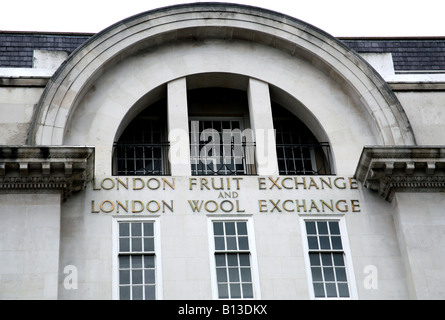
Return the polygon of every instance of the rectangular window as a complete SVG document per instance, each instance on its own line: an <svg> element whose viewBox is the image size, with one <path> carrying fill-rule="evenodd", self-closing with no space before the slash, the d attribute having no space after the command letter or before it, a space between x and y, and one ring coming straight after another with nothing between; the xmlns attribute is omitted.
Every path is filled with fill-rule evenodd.
<svg viewBox="0 0 445 320"><path fill-rule="evenodd" d="M217 220L212 222L213 232L214 257L216 272L217 296L220 299L239 299L243 298L250 299L255 297L252 270L252 266L251 249L249 243L248 226L247 221L221 221Z"/></svg>
<svg viewBox="0 0 445 320"><path fill-rule="evenodd" d="M306 220L305 225L307 240L307 244L309 255L309 259L314 297L317 298L350 298L351 296L348 283L347 268L344 245L342 242L339 221L335 220Z"/></svg>
<svg viewBox="0 0 445 320"><path fill-rule="evenodd" d="M152 300L156 299L156 263L155 240L155 222L151 221L118 221L118 281L119 287L118 294L120 300Z"/></svg>

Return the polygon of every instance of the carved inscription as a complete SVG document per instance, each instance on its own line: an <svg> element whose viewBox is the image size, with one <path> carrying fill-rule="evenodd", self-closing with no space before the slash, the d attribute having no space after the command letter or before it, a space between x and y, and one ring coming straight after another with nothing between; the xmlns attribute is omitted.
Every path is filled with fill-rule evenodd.
<svg viewBox="0 0 445 320"><path fill-rule="evenodd" d="M191 177L187 178L163 177L107 177L92 183L92 192L105 196L105 199L91 199L91 213L116 214L172 214L176 212L198 214L203 213L220 214L233 214L296 213L303 214L356 213L361 211L360 202L357 196L358 185L356 180L350 177L334 176L299 176L285 177ZM106 196L111 194L116 195L113 199ZM130 198L117 198L123 195Z"/></svg>

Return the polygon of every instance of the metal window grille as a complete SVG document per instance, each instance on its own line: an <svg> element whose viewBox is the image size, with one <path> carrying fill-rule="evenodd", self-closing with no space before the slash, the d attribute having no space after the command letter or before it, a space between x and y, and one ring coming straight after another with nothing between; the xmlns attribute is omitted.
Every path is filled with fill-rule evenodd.
<svg viewBox="0 0 445 320"><path fill-rule="evenodd" d="M192 175L244 175L255 174L255 158L254 153L255 144L251 142L246 142L248 137L244 137L241 128L241 122L238 120L206 120L202 121L190 121L190 139L191 163Z"/></svg>
<svg viewBox="0 0 445 320"><path fill-rule="evenodd" d="M115 162L117 166L116 173L118 175L163 175L167 174L167 160L169 144L167 143L124 143L115 143L114 147L115 157Z"/></svg>
<svg viewBox="0 0 445 320"><path fill-rule="evenodd" d="M316 143L312 144L276 144L277 152L277 157L280 175L310 175L331 174L330 167L330 147L328 143Z"/></svg>
<svg viewBox="0 0 445 320"><path fill-rule="evenodd" d="M114 143L114 157L113 164L114 168L113 173L116 175L165 175L169 174L168 157L169 143L163 140L165 129L165 122L163 118L141 116L134 119L126 128L118 142Z"/></svg>
<svg viewBox="0 0 445 320"><path fill-rule="evenodd" d="M286 119L275 119L274 124L276 139L277 158L280 175L312 175L331 174L330 163L330 147L328 142L318 142L308 128L299 121L295 121Z"/></svg>

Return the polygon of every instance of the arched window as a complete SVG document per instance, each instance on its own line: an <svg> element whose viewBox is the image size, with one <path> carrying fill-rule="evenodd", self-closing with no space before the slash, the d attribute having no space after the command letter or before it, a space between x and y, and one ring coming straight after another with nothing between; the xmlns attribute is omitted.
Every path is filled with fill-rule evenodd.
<svg viewBox="0 0 445 320"><path fill-rule="evenodd" d="M251 129L248 97L245 90L217 87L206 87L187 90L187 107L190 144L190 162L192 175L256 175L255 138ZM128 124L114 145L113 162L113 175L170 175L168 156L169 146L167 128L167 98L164 97L143 110ZM309 128L292 113L278 103L272 101L272 113L275 132L278 167L280 175L323 175L332 174L329 142L319 142Z"/></svg>
<svg viewBox="0 0 445 320"><path fill-rule="evenodd" d="M253 139L250 128L247 92L240 90L217 87L188 90L188 105L192 175L250 175L255 174L254 147Z"/></svg>
<svg viewBox="0 0 445 320"><path fill-rule="evenodd" d="M288 110L276 103L272 103L272 108L274 127L276 136L277 158L280 175L323 175L332 174L330 163L330 147L328 142L319 142L307 126Z"/></svg>
<svg viewBox="0 0 445 320"><path fill-rule="evenodd" d="M166 116L166 99L164 98L153 104L144 110L133 119L125 129L114 146L113 175L169 175L168 156L167 125Z"/></svg>

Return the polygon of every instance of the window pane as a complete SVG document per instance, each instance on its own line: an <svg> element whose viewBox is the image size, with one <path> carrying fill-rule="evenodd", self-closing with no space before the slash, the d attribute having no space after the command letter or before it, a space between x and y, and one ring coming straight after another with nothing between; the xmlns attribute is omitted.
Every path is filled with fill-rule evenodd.
<svg viewBox="0 0 445 320"><path fill-rule="evenodd" d="M238 266L238 263L237 254L228 254L227 256L228 266Z"/></svg>
<svg viewBox="0 0 445 320"><path fill-rule="evenodd" d="M323 268L323 273L325 282L326 281L335 281L334 272L334 268L330 267L326 268Z"/></svg>
<svg viewBox="0 0 445 320"><path fill-rule="evenodd" d="M335 253L337 254L333 254L334 264L336 266L343 266L345 265L344 262L343 254L341 253Z"/></svg>
<svg viewBox="0 0 445 320"><path fill-rule="evenodd" d="M330 221L332 222L329 222L330 234L335 235L340 235L339 225L338 222L334 221Z"/></svg>
<svg viewBox="0 0 445 320"><path fill-rule="evenodd" d="M309 249L313 249L315 250L319 249L318 245L318 241L316 236L308 236L308 243Z"/></svg>
<svg viewBox="0 0 445 320"><path fill-rule="evenodd" d="M349 297L349 292L347 283L339 283L338 286L339 296L342 297Z"/></svg>
<svg viewBox="0 0 445 320"><path fill-rule="evenodd" d="M238 282L240 281L238 268L229 268L229 281L232 282Z"/></svg>
<svg viewBox="0 0 445 320"><path fill-rule="evenodd" d="M318 266L322 265L320 263L320 257L318 253L311 253L309 254L310 262L311 266Z"/></svg>
<svg viewBox="0 0 445 320"><path fill-rule="evenodd" d="M119 298L122 300L130 300L130 286L120 286L119 291Z"/></svg>
<svg viewBox="0 0 445 320"><path fill-rule="evenodd" d="M226 284L218 284L218 290L219 298L224 299L229 298L228 291L228 285Z"/></svg>
<svg viewBox="0 0 445 320"><path fill-rule="evenodd" d="M249 237L239 237L239 250L247 250L249 249L248 238Z"/></svg>
<svg viewBox="0 0 445 320"><path fill-rule="evenodd" d="M142 256L132 256L132 268L142 268Z"/></svg>
<svg viewBox="0 0 445 320"><path fill-rule="evenodd" d="M155 300L156 296L155 291L155 287L154 285L144 286L145 292L145 300Z"/></svg>
<svg viewBox="0 0 445 320"><path fill-rule="evenodd" d="M339 236L333 236L331 237L332 245L332 249L339 250L343 249L342 248L341 237Z"/></svg>
<svg viewBox="0 0 445 320"><path fill-rule="evenodd" d="M214 234L217 235L224 235L223 224L222 222L214 222Z"/></svg>
<svg viewBox="0 0 445 320"><path fill-rule="evenodd" d="M337 268L339 267L335 268L336 275L337 281L347 281L346 271L345 268Z"/></svg>
<svg viewBox="0 0 445 320"><path fill-rule="evenodd" d="M311 267L313 281L323 281L323 279L321 269L320 267Z"/></svg>
<svg viewBox="0 0 445 320"><path fill-rule="evenodd" d="M233 222L227 222L225 223L226 231L226 235L235 235L235 223Z"/></svg>
<svg viewBox="0 0 445 320"><path fill-rule="evenodd" d="M132 283L135 284L142 284L142 270L133 270L132 273Z"/></svg>
<svg viewBox="0 0 445 320"><path fill-rule="evenodd" d="M241 281L244 282L250 282L252 281L251 276L251 272L250 268L241 268Z"/></svg>
<svg viewBox="0 0 445 320"><path fill-rule="evenodd" d="M314 289L314 293L315 297L325 297L324 288L322 283L314 283L313 285Z"/></svg>
<svg viewBox="0 0 445 320"><path fill-rule="evenodd" d="M325 266L331 266L332 264L331 254L329 253L322 253L321 255L322 265Z"/></svg>
<svg viewBox="0 0 445 320"><path fill-rule="evenodd" d="M323 221L318 221L317 224L318 230L318 234L328 234L327 222Z"/></svg>
<svg viewBox="0 0 445 320"><path fill-rule="evenodd" d="M315 222L311 221L306 221L306 224L307 234L316 234Z"/></svg>
<svg viewBox="0 0 445 320"><path fill-rule="evenodd" d="M238 249L237 246L236 238L234 237L227 237L227 250L236 250Z"/></svg>
<svg viewBox="0 0 445 320"><path fill-rule="evenodd" d="M133 286L132 289L132 299L135 300L142 300L143 298L143 287L141 286Z"/></svg>
<svg viewBox="0 0 445 320"><path fill-rule="evenodd" d="M155 267L154 256L152 255L148 256L148 255L144 257L144 267L147 268L153 268Z"/></svg>
<svg viewBox="0 0 445 320"><path fill-rule="evenodd" d="M336 286L334 283L326 283L326 296L329 297L337 297Z"/></svg>
<svg viewBox="0 0 445 320"><path fill-rule="evenodd" d="M320 245L320 249L322 249L326 250L331 249L329 238L329 236L321 236L319 237Z"/></svg>
<svg viewBox="0 0 445 320"><path fill-rule="evenodd" d="M243 298L253 298L253 289L252 284L248 283L250 284L242 284L243 296Z"/></svg>
<svg viewBox="0 0 445 320"><path fill-rule="evenodd" d="M250 266L250 258L248 253L243 253L245 254L239 254L240 266Z"/></svg>
<svg viewBox="0 0 445 320"><path fill-rule="evenodd" d="M147 284L154 284L155 282L155 270L153 269L146 269L148 270L144 270L144 283Z"/></svg>
<svg viewBox="0 0 445 320"><path fill-rule="evenodd" d="M142 238L132 238L132 251L135 252L141 252L142 250Z"/></svg>
<svg viewBox="0 0 445 320"><path fill-rule="evenodd" d="M140 223L131 223L131 235L134 236L141 236L142 234L142 224Z"/></svg>
<svg viewBox="0 0 445 320"><path fill-rule="evenodd" d="M144 236L154 236L154 227L153 223L144 223Z"/></svg>
<svg viewBox="0 0 445 320"><path fill-rule="evenodd" d="M216 269L217 275L217 282L227 282L227 269L225 268L218 268Z"/></svg>
<svg viewBox="0 0 445 320"><path fill-rule="evenodd" d="M241 298L241 291L240 284L230 284L230 288L231 298Z"/></svg>
<svg viewBox="0 0 445 320"><path fill-rule="evenodd" d="M154 238L144 238L144 251L146 252L150 252L154 251Z"/></svg>
<svg viewBox="0 0 445 320"><path fill-rule="evenodd" d="M238 222L237 225L238 231L238 235L247 235L247 227L246 222Z"/></svg>
<svg viewBox="0 0 445 320"><path fill-rule="evenodd" d="M223 237L215 237L215 249L218 250L225 250L225 242Z"/></svg>
<svg viewBox="0 0 445 320"><path fill-rule="evenodd" d="M119 241L119 251L122 252L129 252L130 250L130 246L129 242L130 242L129 238L120 238Z"/></svg>
<svg viewBox="0 0 445 320"><path fill-rule="evenodd" d="M119 259L119 268L121 269L125 269L130 267L130 257L128 256L120 256Z"/></svg>
<svg viewBox="0 0 445 320"><path fill-rule="evenodd" d="M130 284L130 271L128 270L120 270L119 273L119 283L122 284Z"/></svg>
<svg viewBox="0 0 445 320"><path fill-rule="evenodd" d="M226 266L226 263L225 254L216 254L215 256L216 266Z"/></svg>
<svg viewBox="0 0 445 320"><path fill-rule="evenodd" d="M119 235L122 236L129 236L129 223L119 223Z"/></svg>

